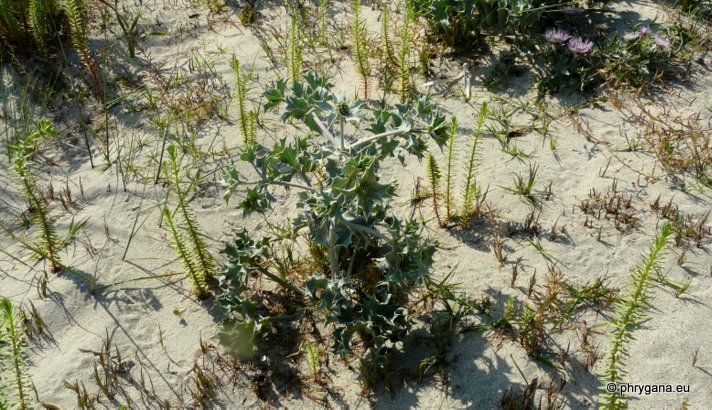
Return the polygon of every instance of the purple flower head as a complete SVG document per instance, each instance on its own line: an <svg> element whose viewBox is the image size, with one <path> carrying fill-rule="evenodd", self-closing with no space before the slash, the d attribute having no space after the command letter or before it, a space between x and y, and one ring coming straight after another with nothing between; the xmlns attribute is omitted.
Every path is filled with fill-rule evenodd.
<svg viewBox="0 0 712 410"><path fill-rule="evenodd" d="M588 54L593 48L593 43L590 41L586 41L579 37L572 37L568 42L568 47L570 51L576 54Z"/></svg>
<svg viewBox="0 0 712 410"><path fill-rule="evenodd" d="M657 46L661 48L666 49L670 47L670 42L668 38L666 36L655 33L652 37L655 44Z"/></svg>
<svg viewBox="0 0 712 410"><path fill-rule="evenodd" d="M646 36L651 33L651 29L647 26L643 26L640 30L639 35L640 38L644 38Z"/></svg>
<svg viewBox="0 0 712 410"><path fill-rule="evenodd" d="M544 37L546 41L552 44L563 44L572 37L564 30L556 28L554 29L550 29L545 32Z"/></svg>

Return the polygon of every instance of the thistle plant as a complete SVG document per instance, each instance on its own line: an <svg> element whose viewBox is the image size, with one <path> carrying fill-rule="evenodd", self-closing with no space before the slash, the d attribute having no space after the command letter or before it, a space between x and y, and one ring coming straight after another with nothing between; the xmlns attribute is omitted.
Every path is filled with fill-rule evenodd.
<svg viewBox="0 0 712 410"><path fill-rule="evenodd" d="M616 303L613 317L609 324L611 330L608 354L605 361L605 365L601 375L605 384L601 387L602 393L599 402L601 408L608 409L619 409L625 407L626 399L617 387L612 393L606 389L606 384L613 384L617 386L625 382L625 360L628 355L627 348L630 342L634 340L633 331L638 328L647 318L646 314L651 305L651 299L649 291L654 281L651 275L658 270L663 254L664 249L672 231L669 223L665 223L651 244L648 254L634 270L630 278L628 286Z"/></svg>
<svg viewBox="0 0 712 410"><path fill-rule="evenodd" d="M0 409L13 409L28 410L33 408L32 400L30 396L33 392L34 388L29 376L27 346L25 329L20 311L6 298L1 298L0 303Z"/></svg>
<svg viewBox="0 0 712 410"><path fill-rule="evenodd" d="M683 36L677 31L675 26L668 27L667 30L654 30L647 26L635 26L633 30L620 37L616 36L606 46L603 51L605 55L605 64L601 71L606 79L615 86L628 86L639 87L667 72L672 72L678 56L684 48Z"/></svg>
<svg viewBox="0 0 712 410"><path fill-rule="evenodd" d="M247 281L256 276L265 276L324 316L334 328L334 350L343 356L354 353L353 335L359 334L364 342L362 360L363 369L376 370L386 363L394 343L402 341L411 327L408 297L429 274L435 243L421 235L422 228L414 221L404 221L394 216L390 206L396 190L393 182L383 181L380 175L381 162L390 156L404 160L406 155L424 156L427 146L425 138L429 136L442 146L447 138L446 120L425 97L413 103L394 107L371 107L363 101L347 102L343 96L334 94L327 79L310 74L289 89L282 80L265 92L266 109L285 104L283 120L300 120L312 131L323 138L297 137L293 140L281 139L272 148L254 144L242 148L241 159L252 165L257 180L250 180L232 168L226 177L226 199L240 195L238 206L245 215L268 212L278 199L277 189L297 190L298 215L291 220L289 241L301 236L324 252L327 266L307 277L303 289L270 269L270 238L252 240L245 231L238 232L236 243L227 248L228 263L225 270L223 305L230 314L228 321L233 329L236 321L241 324L245 334L270 321L257 300L249 299ZM349 135L340 127L342 121L365 124L356 135ZM234 340L254 340L253 336Z"/></svg>
<svg viewBox="0 0 712 410"><path fill-rule="evenodd" d="M239 60L233 55L231 63L236 79L235 92L235 99L238 107L238 122L243 142L246 144L250 144L254 142L255 136L255 117L252 112L248 112L246 105L246 95L248 90L247 86L248 76L247 74L243 74Z"/></svg>
<svg viewBox="0 0 712 410"><path fill-rule="evenodd" d="M361 20L360 11L360 0L353 0L353 9L352 36L356 71L361 76L364 92L364 98L368 100L369 84L369 79L371 75L371 68L368 56L367 45L367 33L365 25Z"/></svg>
<svg viewBox="0 0 712 410"><path fill-rule="evenodd" d="M535 77L536 85L540 95L556 92L566 88L570 88L580 91L588 89L596 83L600 76L598 68L601 64L600 53L594 49L594 43L580 37L574 37L564 30L559 28L551 28L545 32L542 37L547 44L543 48L543 52L537 55L538 65L541 71Z"/></svg>

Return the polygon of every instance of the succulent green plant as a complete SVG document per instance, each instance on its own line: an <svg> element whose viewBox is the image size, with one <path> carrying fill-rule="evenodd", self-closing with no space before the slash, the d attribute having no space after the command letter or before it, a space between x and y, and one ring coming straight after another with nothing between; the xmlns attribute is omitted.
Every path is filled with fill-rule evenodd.
<svg viewBox="0 0 712 410"><path fill-rule="evenodd" d="M31 167L32 159L39 141L56 136L57 132L52 123L45 118L34 123L33 131L28 133L11 145L13 169L21 186L22 192L32 219L39 224L39 241L35 244L26 244L32 252L48 261L53 272L60 272L62 265L59 254L62 243L56 231L53 219L50 214L50 210L44 196L38 187Z"/></svg>
<svg viewBox="0 0 712 410"><path fill-rule="evenodd" d="M174 145L170 145L167 149L169 156L169 165L170 179L174 194L177 206L177 211L180 215L185 226L185 231L188 236L193 261L197 269L199 269L205 281L212 278L215 270L214 257L210 254L205 243L198 221L188 202L188 193L181 185L182 179L178 157Z"/></svg>
<svg viewBox="0 0 712 410"><path fill-rule="evenodd" d="M237 103L238 113L238 122L243 142L247 144L254 142L255 136L255 117L247 108L247 103L246 101L248 89L247 87L248 75L242 72L240 61L233 55L231 63L236 80L235 83L235 99Z"/></svg>
<svg viewBox="0 0 712 410"><path fill-rule="evenodd" d="M632 274L628 285L616 302L614 314L609 324L611 330L608 353L601 376L604 383L601 387L602 393L599 400L600 408L609 409L619 409L625 407L626 399L620 389L616 388L613 392L607 390L607 386L612 384L616 386L625 382L625 360L628 356L627 347L634 338L633 333L647 318L646 312L650 309L651 303L650 288L654 282L651 275L658 270L663 257L663 253L672 231L670 224L666 222L661 228L650 246L649 251L640 264L636 266Z"/></svg>
<svg viewBox="0 0 712 410"><path fill-rule="evenodd" d="M198 298L206 298L209 294L209 290L207 286L205 276L201 269L196 263L193 256L190 251L183 235L178 228L169 209L166 206L163 210L163 216L166 222L175 251L183 266L184 273L186 274L193 288L193 291Z"/></svg>
<svg viewBox="0 0 712 410"><path fill-rule="evenodd" d="M303 45L302 36L302 22L298 14L294 13L291 17L291 28L289 40L289 53L288 60L289 64L290 76L293 82L300 82L302 75L302 49Z"/></svg>
<svg viewBox="0 0 712 410"><path fill-rule="evenodd" d="M20 312L7 298L1 298L0 303L0 409L13 409L28 410L33 408L31 395L35 390L29 375L27 346L25 330Z"/></svg>
<svg viewBox="0 0 712 410"><path fill-rule="evenodd" d="M440 216L439 203L438 201L440 193L440 187L441 175L440 168L435 158L432 154L429 154L426 163L426 177L430 185L432 195L433 207L439 227L443 227L446 225Z"/></svg>
<svg viewBox="0 0 712 410"><path fill-rule="evenodd" d="M367 30L364 23L361 18L360 9L360 0L353 0L353 11L352 34L355 66L357 72L361 77L365 99L369 99L369 81L371 74L371 67L369 59L369 55L367 45Z"/></svg>
<svg viewBox="0 0 712 410"><path fill-rule="evenodd" d="M83 0L61 0L61 4L71 28L71 37L72 43L91 77L95 95L101 102L104 102L104 95L98 69L89 49L87 33L86 32L86 22L84 18L84 9L85 5Z"/></svg>
<svg viewBox="0 0 712 410"><path fill-rule="evenodd" d="M465 164L466 169L462 186L462 198L461 225L465 225L473 212L473 205L477 198L481 194L481 190L476 181L476 169L479 162L479 142L483 125L487 117L488 108L486 102L482 104L478 115L476 128L469 151L468 160Z"/></svg>
<svg viewBox="0 0 712 410"><path fill-rule="evenodd" d="M400 46L398 54L398 64L399 94L400 102L404 103L410 98L410 94L412 90L412 86L410 68L410 54L412 47L412 25L415 18L415 14L413 0L406 0L406 9L404 14L404 18L400 32Z"/></svg>
<svg viewBox="0 0 712 410"><path fill-rule="evenodd" d="M60 36L64 34L63 25L66 20L66 16L56 0L3 0L0 4L0 41L26 48L32 48L36 51L43 52L47 50L50 41L55 40Z"/></svg>
<svg viewBox="0 0 712 410"><path fill-rule="evenodd" d="M448 138L446 156L446 166L445 185L444 200L446 212L446 220L449 221L453 217L454 205L454 201L453 194L455 181L453 167L457 160L457 153L455 149L457 126L458 128L457 117L453 116L451 119L451 124Z"/></svg>

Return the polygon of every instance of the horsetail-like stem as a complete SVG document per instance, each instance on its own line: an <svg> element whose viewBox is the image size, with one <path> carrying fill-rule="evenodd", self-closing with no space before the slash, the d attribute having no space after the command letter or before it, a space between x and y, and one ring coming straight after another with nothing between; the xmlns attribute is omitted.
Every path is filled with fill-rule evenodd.
<svg viewBox="0 0 712 410"><path fill-rule="evenodd" d="M430 184L432 193L433 207L438 224L441 228L445 226L440 216L438 200L440 185L441 174L440 169L435 158L432 154L429 154L426 164L426 178Z"/></svg>
<svg viewBox="0 0 712 410"><path fill-rule="evenodd" d="M483 102L478 117L475 133L473 137L466 166L465 180L462 186L462 201L461 224L466 224L467 219L471 216L473 203L478 195L479 189L477 185L475 172L478 164L478 155L479 143L482 127L487 117L487 103Z"/></svg>
<svg viewBox="0 0 712 410"><path fill-rule="evenodd" d="M0 301L0 341L4 342L0 346L0 408L27 410L33 408L30 397L33 387L28 371L26 337L22 318L18 309L13 306L9 299L3 297Z"/></svg>
<svg viewBox="0 0 712 410"><path fill-rule="evenodd" d="M177 226L169 209L166 206L163 210L163 216L166 221L176 253L182 264L186 275L191 283L195 295L199 298L205 298L210 294L203 274L195 263L192 256L189 251L183 235L179 231Z"/></svg>
<svg viewBox="0 0 712 410"><path fill-rule="evenodd" d="M454 205L453 197L454 183L453 166L457 159L457 155L455 149L456 133L458 124L457 123L457 119L454 115L451 120L451 124L447 146L446 169L445 186L444 199L446 210L446 220L450 220L452 218Z"/></svg>
<svg viewBox="0 0 712 410"><path fill-rule="evenodd" d="M360 15L360 0L353 0L353 11L354 15L352 25L352 34L354 45L354 53L356 70L361 77L364 90L364 98L368 100L369 84L369 78L371 74L371 69L368 57L366 42L366 29L364 24L362 23Z"/></svg>
<svg viewBox="0 0 712 410"><path fill-rule="evenodd" d="M242 73L240 61L233 55L231 63L236 79L235 86L235 99L237 103L238 113L238 123L242 137L243 143L250 144L254 142L255 136L255 119L253 114L247 110L246 104L247 84L247 74Z"/></svg>
<svg viewBox="0 0 712 410"><path fill-rule="evenodd" d="M169 154L169 160L173 189L177 203L178 211L182 217L188 237L191 243L196 267L202 270L202 275L207 279L212 278L214 271L214 260L212 256L208 251L199 227L198 222L194 213L189 207L187 199L187 193L181 186L181 180L180 169L174 145L170 145L167 149Z"/></svg>
<svg viewBox="0 0 712 410"><path fill-rule="evenodd" d="M646 319L646 312L651 307L649 291L652 284L651 274L657 270L660 264L665 246L672 232L670 224L665 222L651 244L647 255L639 265L634 269L627 288L617 301L613 318L609 323L612 330L610 337L609 352L602 374L602 380L607 383L600 388L605 391L601 396L599 402L601 408L608 409L619 409L625 407L626 399L617 387L612 393L606 387L612 384L616 386L625 382L625 359L628 355L627 346L633 339L633 330L639 328L641 323Z"/></svg>
<svg viewBox="0 0 712 410"><path fill-rule="evenodd" d="M400 46L398 58L399 72L398 70L399 84L399 94L400 102L403 103L407 102L410 96L411 87L410 72L410 64L409 60L410 54L410 50L412 46L412 40L411 25L414 19L414 8L412 0L406 0L406 9L405 11L403 25L400 32Z"/></svg>

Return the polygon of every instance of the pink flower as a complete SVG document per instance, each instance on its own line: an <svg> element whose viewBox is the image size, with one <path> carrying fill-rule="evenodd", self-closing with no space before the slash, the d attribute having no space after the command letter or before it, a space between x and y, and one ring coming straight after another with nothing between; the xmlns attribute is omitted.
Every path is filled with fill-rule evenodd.
<svg viewBox="0 0 712 410"><path fill-rule="evenodd" d="M550 29L545 32L544 37L546 41L552 44L560 44L564 43L572 37L564 30L556 28L557 29Z"/></svg>
<svg viewBox="0 0 712 410"><path fill-rule="evenodd" d="M568 47L570 51L576 54L588 54L593 48L593 42L584 40L580 37L572 37L568 42Z"/></svg>
<svg viewBox="0 0 712 410"><path fill-rule="evenodd" d="M653 38L653 42L659 47L665 49L670 47L670 42L668 38L666 36L658 34L654 34L652 38Z"/></svg>
<svg viewBox="0 0 712 410"><path fill-rule="evenodd" d="M643 26L640 30L639 35L640 38L644 38L646 36L651 33L651 29L647 26Z"/></svg>

